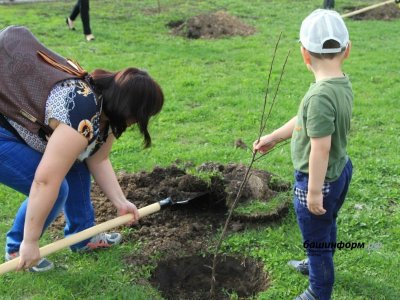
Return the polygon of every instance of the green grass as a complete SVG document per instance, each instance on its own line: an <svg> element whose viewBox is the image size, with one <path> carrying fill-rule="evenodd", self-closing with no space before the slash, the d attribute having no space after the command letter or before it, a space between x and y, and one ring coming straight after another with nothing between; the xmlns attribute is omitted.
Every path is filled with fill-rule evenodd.
<svg viewBox="0 0 400 300"><path fill-rule="evenodd" d="M142 150L142 141L137 130L130 130L114 146L111 160L116 169L131 172L150 170L157 165L166 167L178 159L198 165L206 161L249 163L251 152L234 148L234 141L240 138L249 145L256 139L267 74L275 42L281 31L283 35L272 75L271 86L275 88L286 53L291 50L290 56L275 108L269 121L267 131L274 129L295 114L300 100L314 77L306 71L299 53L298 34L300 23L308 13L322 4L320 0L281 0L259 1L219 0L207 1L161 0L161 13L157 13L157 1L91 0L91 17L93 31L97 39L92 43L85 43L80 22L76 22L77 32L68 31L64 21L75 0L0 6L0 28L13 24L27 25L43 43L62 55L76 59L88 70L99 68L116 70L129 66L145 68L162 86L167 99L162 113L153 120L150 128L154 144L150 150ZM338 220L338 241L363 242L367 245L380 243L383 247L374 250L360 249L336 251L336 280L333 298L341 300L387 299L394 300L400 299L399 272L400 221L399 192L400 181L399 130L400 61L397 56L400 37L396 30L400 25L400 21L347 21L353 46L351 55L344 67L352 82L355 97L351 136L348 150L355 167L351 188ZM153 266L126 266L122 259L126 254L133 255L140 250L140 245L130 242L117 249L95 255L77 256L66 250L51 255L57 266L55 271L39 275L10 273L0 278L0 299L157 299L157 292L148 286L134 285L133 279L146 278ZM289 259L304 257L300 234L292 207L287 217L280 224L230 235L223 245L225 251L239 252L262 260L271 278L271 287L258 295L257 299L292 299L307 286L307 278L292 272L286 264ZM212 40L188 40L170 35L165 24L172 20L184 19L201 13L218 11L222 9L256 27L258 33L249 37L237 37ZM0 248L4 247L5 236L23 196L0 186ZM293 180L289 146L285 146L259 162L254 167L278 174L288 181ZM377 1L357 1L343 0L336 3L338 10L347 5L371 4ZM42 245L51 242L50 236L44 235ZM355 204L362 204L362 210L356 209Z"/></svg>
<svg viewBox="0 0 400 300"><path fill-rule="evenodd" d="M288 202L292 202L291 201L292 192L287 192L285 193L280 193L268 201L267 202L258 200L259 199L252 200L242 204L239 203L234 212L235 215L240 216L245 216L254 217L258 216L261 218L264 216L270 216L280 211L280 208L285 207Z"/></svg>

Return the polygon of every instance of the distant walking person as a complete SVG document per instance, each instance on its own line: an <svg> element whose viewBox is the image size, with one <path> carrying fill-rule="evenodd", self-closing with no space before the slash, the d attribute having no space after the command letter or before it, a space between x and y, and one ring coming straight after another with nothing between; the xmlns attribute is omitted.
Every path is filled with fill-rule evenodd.
<svg viewBox="0 0 400 300"><path fill-rule="evenodd" d="M81 17L81 18L83 26L83 30L85 37L87 41L91 41L95 39L94 35L92 34L90 26L89 7L89 0L78 0L73 9L69 17L66 18L66 23L69 29L71 30L75 30L74 23L75 20L80 13Z"/></svg>
<svg viewBox="0 0 400 300"><path fill-rule="evenodd" d="M323 8L326 9L334 9L335 1L333 0L324 0L323 4Z"/></svg>

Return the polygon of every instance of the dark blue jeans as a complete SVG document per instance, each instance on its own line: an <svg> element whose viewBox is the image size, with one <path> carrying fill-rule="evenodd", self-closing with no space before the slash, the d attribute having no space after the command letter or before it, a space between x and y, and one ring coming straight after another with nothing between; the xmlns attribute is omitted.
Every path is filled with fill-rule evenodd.
<svg viewBox="0 0 400 300"><path fill-rule="evenodd" d="M336 220L340 209L345 199L348 190L352 175L352 164L349 158L341 175L336 181L324 184L324 192L323 205L326 211L324 215L317 216L311 213L305 205L303 201L308 189L308 174L296 171L295 173L294 200L294 205L298 223L303 237L304 245L308 246L306 250L309 261L309 280L311 289L318 296L320 300L330 300L334 283L334 266L333 261L334 247L309 247L316 245L331 245L336 242L337 230Z"/></svg>
<svg viewBox="0 0 400 300"><path fill-rule="evenodd" d="M64 209L66 224L64 231L65 235L77 233L94 225L94 213L90 197L91 181L90 173L85 163L76 162L72 167L61 184L58 197L44 224L43 232L59 214ZM42 157L42 153L36 151L28 146L16 137L10 132L0 126L0 183L4 184L21 193L28 196L34 177L37 167ZM11 229L8 231L6 241L6 249L7 253L12 253L18 251L23 238L25 217L27 205L29 198L27 198L20 207L17 213ZM86 245L87 241L84 241L72 246L71 249L75 250Z"/></svg>

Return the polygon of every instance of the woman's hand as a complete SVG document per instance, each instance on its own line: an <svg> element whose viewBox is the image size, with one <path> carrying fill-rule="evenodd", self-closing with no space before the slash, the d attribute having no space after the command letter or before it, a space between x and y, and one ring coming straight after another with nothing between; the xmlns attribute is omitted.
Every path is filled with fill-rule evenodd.
<svg viewBox="0 0 400 300"><path fill-rule="evenodd" d="M253 152L259 152L262 154L267 152L275 146L279 140L278 140L271 134L268 135L262 136L258 142L258 140L254 141L253 146Z"/></svg>
<svg viewBox="0 0 400 300"><path fill-rule="evenodd" d="M139 219L139 213L137 208L134 204L127 200L118 205L117 209L119 215L124 215L130 213L134 215L134 218L126 224L128 225L132 225L137 223Z"/></svg>
<svg viewBox="0 0 400 300"><path fill-rule="evenodd" d="M40 260L39 241L29 242L23 240L20 247L19 253L20 261L16 269L18 271L25 270L35 266L38 262Z"/></svg>

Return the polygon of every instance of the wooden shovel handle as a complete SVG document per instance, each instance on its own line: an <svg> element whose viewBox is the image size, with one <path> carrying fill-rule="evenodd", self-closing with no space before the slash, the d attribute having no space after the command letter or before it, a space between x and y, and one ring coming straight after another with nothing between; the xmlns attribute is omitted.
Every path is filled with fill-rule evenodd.
<svg viewBox="0 0 400 300"><path fill-rule="evenodd" d="M342 15L342 18L349 17L365 12L376 8L387 4L393 3L397 2L394 0L389 0L387 1L371 5L355 11L347 13Z"/></svg>
<svg viewBox="0 0 400 300"><path fill-rule="evenodd" d="M40 258L44 257L57 251L82 241L90 238L100 233L107 231L111 229L122 225L128 222L133 218L133 214L127 214L94 226L75 234L47 245L40 248ZM159 202L138 209L140 218L144 217L153 213L157 212L162 208ZM19 257L11 260L0 265L0 275L7 273L16 269L19 263Z"/></svg>

